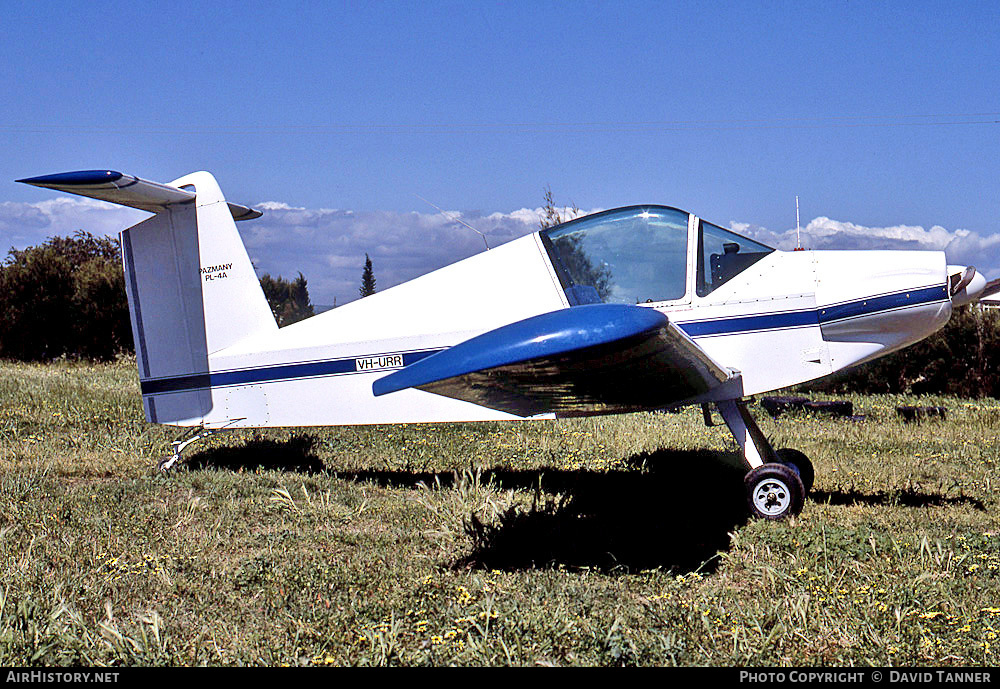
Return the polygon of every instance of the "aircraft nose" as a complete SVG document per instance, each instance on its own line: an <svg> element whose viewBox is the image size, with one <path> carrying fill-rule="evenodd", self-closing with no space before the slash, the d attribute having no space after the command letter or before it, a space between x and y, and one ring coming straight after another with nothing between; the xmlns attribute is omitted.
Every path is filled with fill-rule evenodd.
<svg viewBox="0 0 1000 689"><path fill-rule="evenodd" d="M816 295L822 337L827 342L834 367L841 368L877 357L921 340L944 326L952 314L949 274L965 271L963 266L956 266L956 271L946 270L945 252L925 251L816 251L815 258L817 284Z"/></svg>
<svg viewBox="0 0 1000 689"><path fill-rule="evenodd" d="M949 291L954 308L978 301L986 288L987 282L984 276L971 266L966 267L962 266L948 265Z"/></svg>

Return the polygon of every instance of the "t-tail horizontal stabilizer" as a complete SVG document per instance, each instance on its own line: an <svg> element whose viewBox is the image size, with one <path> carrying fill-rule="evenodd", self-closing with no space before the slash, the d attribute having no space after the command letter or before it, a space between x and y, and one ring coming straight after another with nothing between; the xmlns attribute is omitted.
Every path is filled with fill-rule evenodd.
<svg viewBox="0 0 1000 689"><path fill-rule="evenodd" d="M410 365L373 383L373 393L378 396L409 388L416 388L522 416L530 416L542 413L576 414L618 410L656 409L703 394L733 377L732 372L713 361L706 353L663 314L651 308L616 304L598 304L572 307L540 315L495 329Z"/></svg>
<svg viewBox="0 0 1000 689"><path fill-rule="evenodd" d="M120 233L124 272L140 379L145 391L156 385L157 381L188 376L206 376L213 372L213 355L236 343L273 334L278 329L233 219L258 217L261 213L227 202L212 174L197 171L165 185L112 171L82 171L36 177L19 181L43 188L55 189L145 210L155 214ZM202 424L217 403L210 388L170 393L143 392L146 417L151 422L196 426Z"/></svg>
<svg viewBox="0 0 1000 689"><path fill-rule="evenodd" d="M17 180L18 182L44 188L67 192L155 213L165 211L171 207L194 202L196 194L191 190L151 181L109 170L89 170L53 174ZM235 221L261 218L262 212L238 204L227 203Z"/></svg>

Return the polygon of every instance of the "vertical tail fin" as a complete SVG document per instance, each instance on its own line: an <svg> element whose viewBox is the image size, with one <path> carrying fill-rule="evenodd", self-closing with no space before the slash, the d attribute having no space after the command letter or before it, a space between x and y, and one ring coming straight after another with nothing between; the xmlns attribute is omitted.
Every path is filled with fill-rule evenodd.
<svg viewBox="0 0 1000 689"><path fill-rule="evenodd" d="M247 338L275 332L277 327L233 219L259 217L258 212L226 202L214 177L206 172L196 172L164 185L109 171L87 171L20 180L30 184L66 191L152 211L156 215L120 233L127 293L147 421L192 426L200 423L212 408L212 396L208 386L210 355ZM185 391L170 389L179 381L189 382L203 378L206 387L192 392L190 384L177 386Z"/></svg>
<svg viewBox="0 0 1000 689"><path fill-rule="evenodd" d="M170 183L181 189L193 187L196 197L194 203L172 207L121 233L128 295L147 420L160 423L199 422L213 407L209 389L152 396L158 389L157 380L206 376L210 372L209 355L247 338L272 332L278 329L228 207L214 178L207 172L197 172Z"/></svg>

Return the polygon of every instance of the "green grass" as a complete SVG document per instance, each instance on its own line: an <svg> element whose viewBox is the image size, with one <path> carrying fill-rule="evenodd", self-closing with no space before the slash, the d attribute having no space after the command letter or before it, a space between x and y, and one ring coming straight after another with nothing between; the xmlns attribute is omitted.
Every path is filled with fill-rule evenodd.
<svg viewBox="0 0 1000 689"><path fill-rule="evenodd" d="M817 466L816 484L800 517L779 524L747 520L735 445L724 427L704 428L699 410L549 422L357 427L222 434L190 448L186 465L166 476L152 468L177 431L143 423L133 363L0 366L0 665L254 664L694 665L996 665L1000 646L1000 529L997 524L1000 405L995 400L921 399L948 407L948 420L904 425L892 409L906 398L853 397L861 423L803 415L757 419L776 445L804 450Z"/></svg>

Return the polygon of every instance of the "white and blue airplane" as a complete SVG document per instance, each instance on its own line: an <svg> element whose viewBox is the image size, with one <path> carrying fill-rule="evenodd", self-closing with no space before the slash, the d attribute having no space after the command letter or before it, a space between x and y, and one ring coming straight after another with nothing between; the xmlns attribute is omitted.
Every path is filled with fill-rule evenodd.
<svg viewBox="0 0 1000 689"><path fill-rule="evenodd" d="M662 409L696 404L715 405L742 450L748 508L755 516L776 520L800 512L814 469L801 451L773 449L747 410L746 397L826 376L917 342L944 326L954 308L1000 291L970 267L947 265L943 251L779 251L671 207L645 204L596 213L527 235L400 285L278 329L234 222L260 217L260 212L226 201L213 175L198 171L163 185L110 170L52 174L18 181L142 209L155 215L121 232L120 238L145 417L149 422L189 428L160 467L169 468L189 443L219 430L240 428L544 419Z"/></svg>

